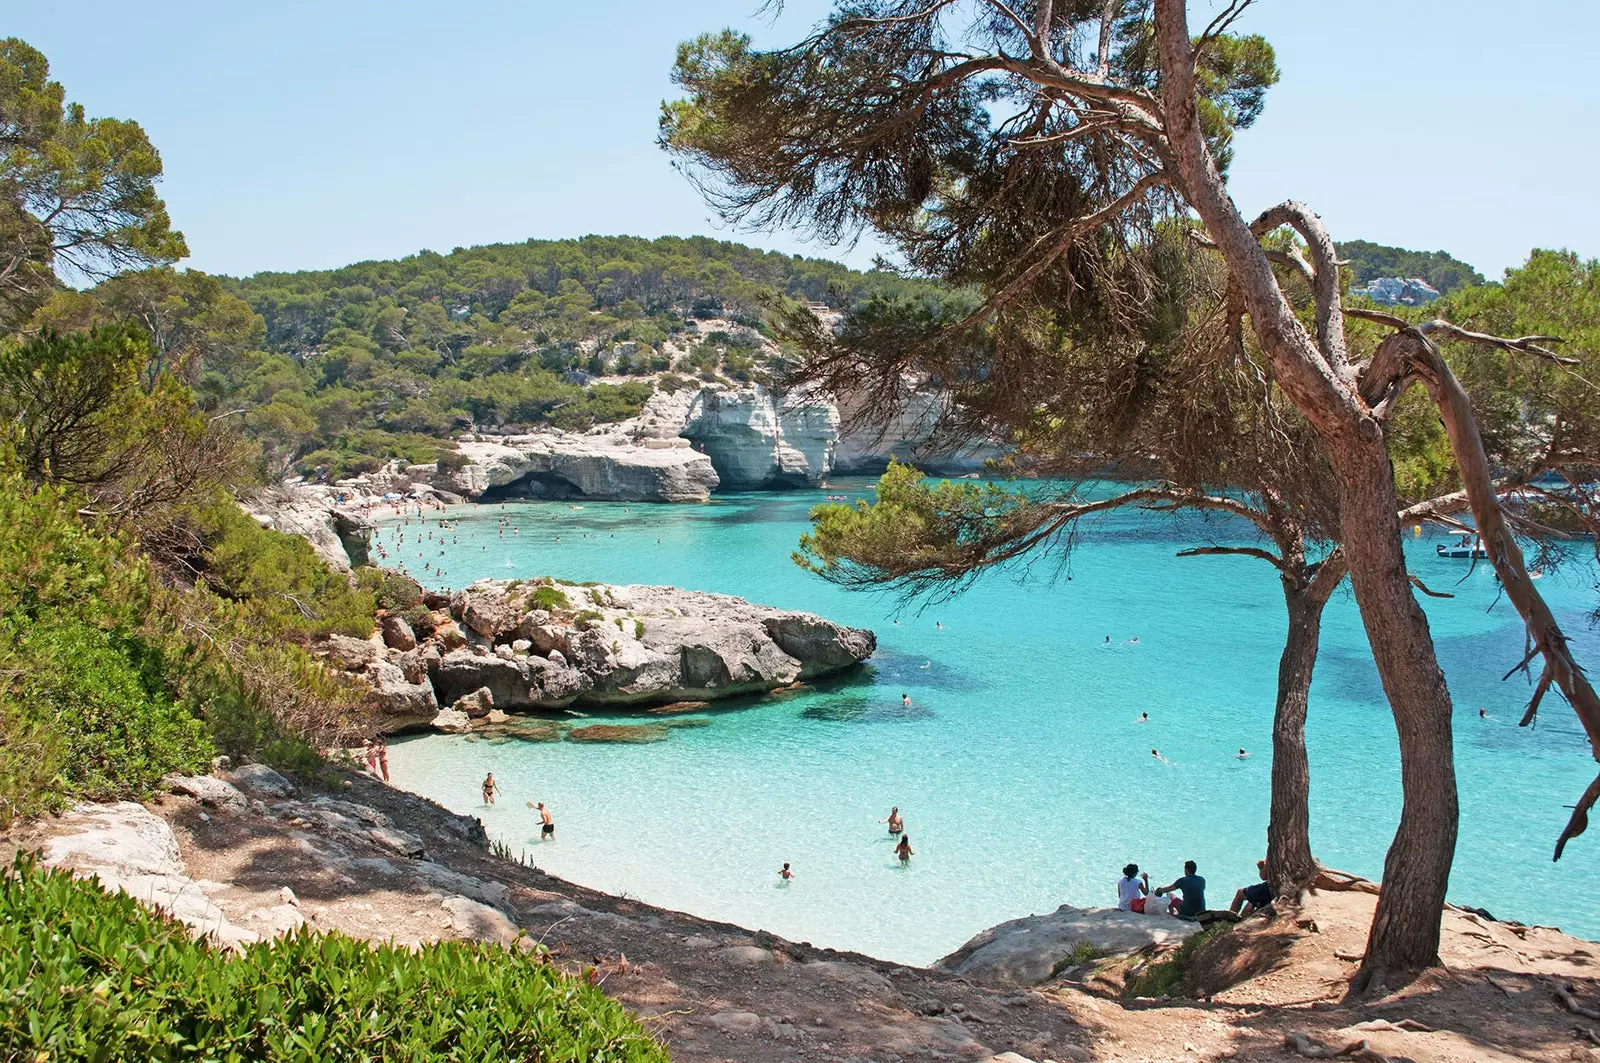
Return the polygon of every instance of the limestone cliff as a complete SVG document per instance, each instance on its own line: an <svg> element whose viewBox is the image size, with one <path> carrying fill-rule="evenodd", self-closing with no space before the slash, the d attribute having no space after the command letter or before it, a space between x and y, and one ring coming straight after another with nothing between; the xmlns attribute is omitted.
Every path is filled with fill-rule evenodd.
<svg viewBox="0 0 1600 1063"><path fill-rule="evenodd" d="M754 489L817 486L832 470L834 449L840 431L837 406L801 389L780 394L753 383L736 389L702 388L686 409L680 435L698 445L709 457L725 489Z"/></svg>

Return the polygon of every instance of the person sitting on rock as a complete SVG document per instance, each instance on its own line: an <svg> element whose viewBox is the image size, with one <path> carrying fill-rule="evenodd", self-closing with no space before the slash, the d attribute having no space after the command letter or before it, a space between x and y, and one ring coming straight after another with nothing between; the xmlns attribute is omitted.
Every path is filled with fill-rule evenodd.
<svg viewBox="0 0 1600 1063"><path fill-rule="evenodd" d="M1269 906L1275 898L1273 889L1269 881L1266 860L1257 861L1258 873L1261 881L1240 889L1236 892L1229 910L1244 917Z"/></svg>
<svg viewBox="0 0 1600 1063"><path fill-rule="evenodd" d="M1182 894L1182 901L1178 913L1179 918L1194 922L1205 909L1205 879L1197 874L1197 864L1191 860L1184 863L1185 874L1167 886L1155 889L1152 893L1159 897L1176 890Z"/></svg>
<svg viewBox="0 0 1600 1063"><path fill-rule="evenodd" d="M1145 904L1145 896L1148 892L1148 873L1141 874L1137 864L1131 863L1123 868L1123 877L1116 882L1118 898L1117 909L1123 911L1142 912Z"/></svg>

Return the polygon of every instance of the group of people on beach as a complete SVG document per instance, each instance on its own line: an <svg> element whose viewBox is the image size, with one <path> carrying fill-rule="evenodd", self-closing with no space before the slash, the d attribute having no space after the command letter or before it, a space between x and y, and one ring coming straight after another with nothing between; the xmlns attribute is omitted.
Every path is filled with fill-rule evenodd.
<svg viewBox="0 0 1600 1063"><path fill-rule="evenodd" d="M1207 924L1218 921L1235 921L1267 907L1274 899L1273 889L1268 879L1266 860L1257 860L1259 881L1237 891L1228 910L1212 911L1206 908L1205 894L1206 880L1199 875L1196 861L1190 860L1184 863L1184 874L1165 886L1150 888L1148 872L1141 872L1136 863L1127 864L1116 884L1118 910L1150 915L1174 916L1182 920Z"/></svg>

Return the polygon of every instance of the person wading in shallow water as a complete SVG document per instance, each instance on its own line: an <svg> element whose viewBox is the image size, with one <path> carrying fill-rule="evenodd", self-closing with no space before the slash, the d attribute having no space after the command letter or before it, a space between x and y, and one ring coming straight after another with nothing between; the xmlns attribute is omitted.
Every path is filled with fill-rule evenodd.
<svg viewBox="0 0 1600 1063"><path fill-rule="evenodd" d="M904 828L903 819L900 814L897 806L891 808L889 816L884 820L878 822L887 823L889 835L898 835L902 833Z"/></svg>
<svg viewBox="0 0 1600 1063"><path fill-rule="evenodd" d="M554 840L555 834L555 827L552 814L546 807L543 802L538 802L536 807L540 814L541 826L541 840Z"/></svg>
<svg viewBox="0 0 1600 1063"><path fill-rule="evenodd" d="M497 793L501 792L492 772L488 772L482 784L482 791L484 802L489 805L493 805L496 803L495 798Z"/></svg>
<svg viewBox="0 0 1600 1063"><path fill-rule="evenodd" d="M911 847L908 835L902 835L899 842L894 851L903 866L907 865L911 856L914 855L914 851Z"/></svg>

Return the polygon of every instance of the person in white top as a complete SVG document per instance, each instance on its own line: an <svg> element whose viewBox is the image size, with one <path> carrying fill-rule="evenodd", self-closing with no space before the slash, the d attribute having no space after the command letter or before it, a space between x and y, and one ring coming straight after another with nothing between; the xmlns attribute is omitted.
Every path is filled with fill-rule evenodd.
<svg viewBox="0 0 1600 1063"><path fill-rule="evenodd" d="M1123 868L1123 877L1117 881L1118 909L1124 911L1135 911L1134 903L1142 898L1148 891L1148 873L1141 874L1137 864L1130 863Z"/></svg>

